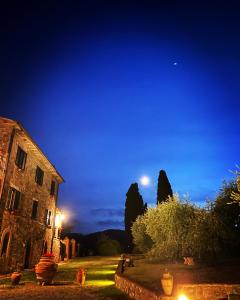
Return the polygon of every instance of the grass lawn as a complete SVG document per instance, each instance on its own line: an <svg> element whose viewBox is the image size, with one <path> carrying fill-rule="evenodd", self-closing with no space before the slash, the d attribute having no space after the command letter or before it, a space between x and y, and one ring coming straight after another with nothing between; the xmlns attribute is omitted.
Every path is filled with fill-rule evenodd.
<svg viewBox="0 0 240 300"><path fill-rule="evenodd" d="M54 285L58 286L66 286L71 285L75 283L77 286L76 279L76 273L79 268L84 268L86 271L86 280L85 285L83 289L90 290L92 294L96 293L96 299L101 298L109 297L111 299L129 299L127 296L114 287L114 276L118 261L120 257L85 257L83 258L78 258L71 260L67 262L60 263L58 267L58 271L54 279ZM24 271L21 280L21 284L25 285L29 283L37 285L37 283L34 271ZM0 289L1 285L5 285L10 286L11 282L10 278L0 278Z"/></svg>
<svg viewBox="0 0 240 300"><path fill-rule="evenodd" d="M179 284L209 283L240 283L240 265L235 265L211 267L203 266L204 265L187 266L183 264L163 264L150 262L145 259L141 259L134 262L135 267L126 268L123 274L127 278L131 279L148 288L162 293L161 285L160 280L165 269L168 269L173 276L174 280L174 285Z"/></svg>

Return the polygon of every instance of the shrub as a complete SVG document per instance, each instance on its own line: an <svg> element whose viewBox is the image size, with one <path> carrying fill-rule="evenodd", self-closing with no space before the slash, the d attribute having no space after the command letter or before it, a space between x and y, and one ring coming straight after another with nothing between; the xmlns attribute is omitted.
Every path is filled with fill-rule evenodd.
<svg viewBox="0 0 240 300"><path fill-rule="evenodd" d="M150 257L159 259L172 261L181 259L185 256L194 256L195 258L202 259L211 254L211 256L216 256L220 248L219 246L220 224L211 207L207 209L201 209L195 206L188 201L180 201L178 197L175 195L167 201L157 205L155 208L149 208L145 214L137 219L133 225L132 230L134 241L138 248L145 252L147 252Z"/></svg>

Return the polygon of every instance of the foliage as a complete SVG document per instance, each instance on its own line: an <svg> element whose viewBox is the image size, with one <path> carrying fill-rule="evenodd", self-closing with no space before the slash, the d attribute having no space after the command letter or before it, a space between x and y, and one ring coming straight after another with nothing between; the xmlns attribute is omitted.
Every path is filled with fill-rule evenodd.
<svg viewBox="0 0 240 300"><path fill-rule="evenodd" d="M185 256L193 256L199 259L204 259L208 256L215 257L219 251L220 247L219 244L220 224L212 208L202 209L195 206L188 201L180 201L177 195L172 195L174 196L167 201L159 204L154 208L149 208L145 214L137 219L132 228L134 243L143 251L147 251L148 255L154 258L171 261L181 259Z"/></svg>
<svg viewBox="0 0 240 300"><path fill-rule="evenodd" d="M97 246L97 250L98 254L103 256L116 255L121 253L121 247L118 241L110 239L109 238L109 237L102 233L98 241Z"/></svg>
<svg viewBox="0 0 240 300"><path fill-rule="evenodd" d="M131 252L133 247L132 238L131 228L133 224L133 223L139 215L142 215L146 209L146 204L145 206L141 195L139 192L138 185L137 183L132 183L126 195L125 210L125 230L127 237L128 247L127 251Z"/></svg>
<svg viewBox="0 0 240 300"><path fill-rule="evenodd" d="M240 171L235 171L235 173L237 176L236 182L237 190L238 191L232 191L231 196L231 198L232 200L240 205ZM239 167L238 168L239 170Z"/></svg>
<svg viewBox="0 0 240 300"><path fill-rule="evenodd" d="M234 252L237 252L240 246L240 220L239 216L240 212L240 208L239 204L232 200L232 195L235 194L237 195L237 191L238 191L236 182L232 181L233 182L224 182L222 187L217 197L215 202L214 211L218 218L221 225L221 236L220 238L222 246L223 251L227 254L234 254Z"/></svg>
<svg viewBox="0 0 240 300"><path fill-rule="evenodd" d="M149 235L146 234L146 226L144 222L144 215L139 215L136 220L133 224L132 229L133 241L136 246L137 244L137 249L144 253L150 250L153 244L153 242Z"/></svg>
<svg viewBox="0 0 240 300"><path fill-rule="evenodd" d="M222 223L218 217L215 213L213 209L213 205L209 203L209 206L203 209L195 209L195 216L191 223L186 240L188 244L189 249L191 249L190 254L199 260L204 261L210 261L217 258L221 251L221 247L220 240L223 233L222 227Z"/></svg>
<svg viewBox="0 0 240 300"><path fill-rule="evenodd" d="M169 181L165 171L164 170L160 170L158 180L157 198L157 204L161 203L167 200L169 196L172 197L173 195L172 189Z"/></svg>

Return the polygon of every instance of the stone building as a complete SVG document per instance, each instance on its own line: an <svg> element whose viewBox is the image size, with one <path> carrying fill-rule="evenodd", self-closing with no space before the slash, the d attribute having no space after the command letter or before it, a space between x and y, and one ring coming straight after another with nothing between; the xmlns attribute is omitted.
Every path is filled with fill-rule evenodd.
<svg viewBox="0 0 240 300"><path fill-rule="evenodd" d="M49 252L54 252L56 260L59 260L60 250L60 240L57 228L55 228L55 220L58 190L59 184L63 183L63 179L56 169L25 130L19 123L9 119L4 118L0 118L0 273L10 272L14 270L18 267L31 268L37 263L42 253Z"/></svg>

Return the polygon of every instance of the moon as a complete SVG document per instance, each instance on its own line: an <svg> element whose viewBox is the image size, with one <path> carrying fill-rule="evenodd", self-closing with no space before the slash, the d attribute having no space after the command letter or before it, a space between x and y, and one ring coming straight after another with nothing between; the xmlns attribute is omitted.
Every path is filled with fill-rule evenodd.
<svg viewBox="0 0 240 300"><path fill-rule="evenodd" d="M150 182L150 178L147 176L142 176L140 179L140 181L141 185L145 186L149 186Z"/></svg>

